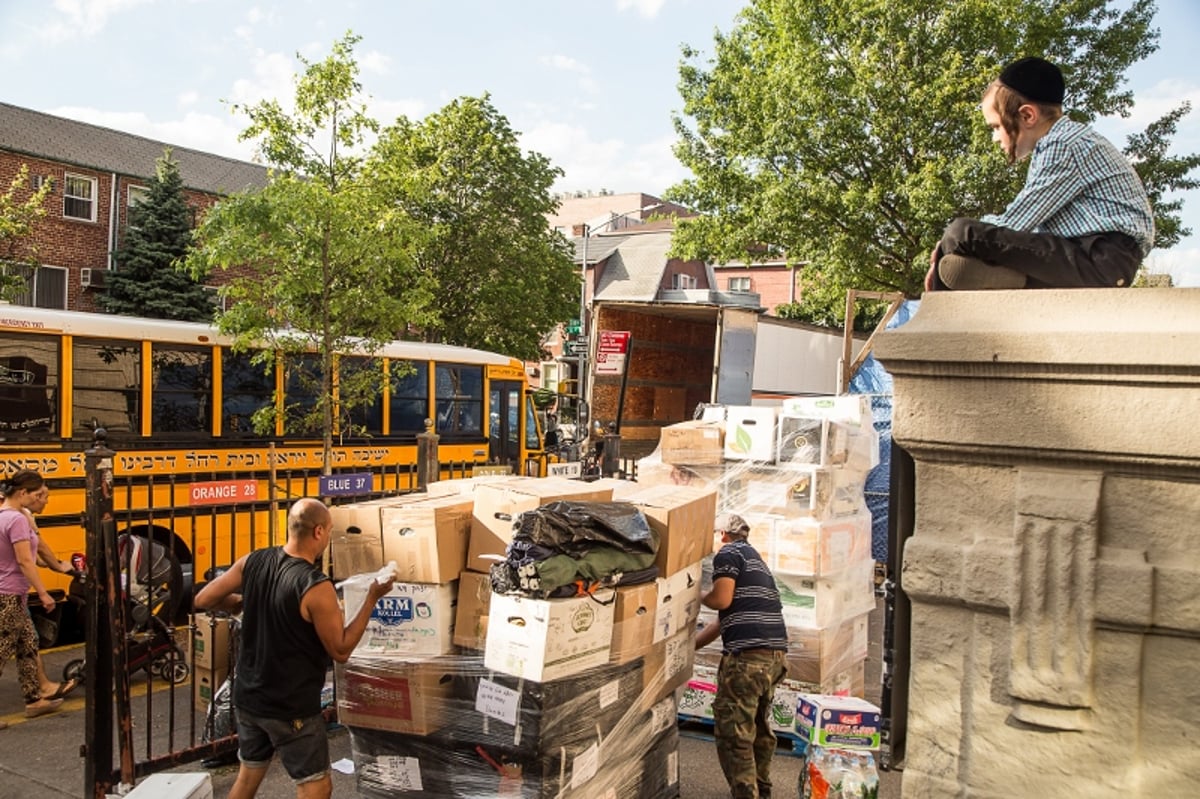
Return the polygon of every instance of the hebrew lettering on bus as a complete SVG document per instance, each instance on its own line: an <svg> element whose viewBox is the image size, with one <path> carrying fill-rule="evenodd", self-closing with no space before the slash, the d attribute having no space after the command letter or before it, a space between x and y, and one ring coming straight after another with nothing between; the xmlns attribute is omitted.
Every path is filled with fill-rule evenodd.
<svg viewBox="0 0 1200 799"><path fill-rule="evenodd" d="M29 470L36 471L44 477L53 477L64 476L59 474L60 466L56 458L49 456L43 457L30 456L0 459L0 474L9 475L22 470Z"/></svg>
<svg viewBox="0 0 1200 799"><path fill-rule="evenodd" d="M175 471L177 462L175 454L156 454L130 455L118 454L121 471L126 473L137 472L154 472Z"/></svg>
<svg viewBox="0 0 1200 799"><path fill-rule="evenodd" d="M358 463L384 463L388 453L388 448L361 448L352 450L351 455L353 462Z"/></svg>
<svg viewBox="0 0 1200 799"><path fill-rule="evenodd" d="M228 452L225 457L225 466L228 468L255 468L262 466L262 454L257 452Z"/></svg>
<svg viewBox="0 0 1200 799"><path fill-rule="evenodd" d="M220 460L218 455L214 453L206 453L186 452L185 459L188 468L195 469L203 469L218 468Z"/></svg>

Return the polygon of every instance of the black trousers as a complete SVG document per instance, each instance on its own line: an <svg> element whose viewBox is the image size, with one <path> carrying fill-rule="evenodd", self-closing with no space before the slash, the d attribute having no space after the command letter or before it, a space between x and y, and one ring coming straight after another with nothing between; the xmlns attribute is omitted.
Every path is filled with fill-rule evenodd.
<svg viewBox="0 0 1200 799"><path fill-rule="evenodd" d="M947 226L939 246L941 255L954 254L1013 269L1027 276L1026 288L1122 287L1131 285L1142 260L1141 248L1134 238L1122 233L1113 232L1073 238L1066 238L1046 233L1027 233L968 218L957 218Z"/></svg>

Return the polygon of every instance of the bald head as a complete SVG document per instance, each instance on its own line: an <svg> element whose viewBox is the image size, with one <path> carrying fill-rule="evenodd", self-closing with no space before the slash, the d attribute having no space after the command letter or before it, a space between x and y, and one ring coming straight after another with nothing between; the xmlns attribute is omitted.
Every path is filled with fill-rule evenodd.
<svg viewBox="0 0 1200 799"><path fill-rule="evenodd" d="M288 514L288 538L298 541L312 539L314 528L319 525L328 530L331 524L331 514L328 508L319 500L311 498L302 498L292 505Z"/></svg>

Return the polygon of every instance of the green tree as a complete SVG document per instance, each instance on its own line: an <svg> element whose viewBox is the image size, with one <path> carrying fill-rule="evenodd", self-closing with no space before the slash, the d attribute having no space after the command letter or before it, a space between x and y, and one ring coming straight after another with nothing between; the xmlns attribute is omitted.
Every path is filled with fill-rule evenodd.
<svg viewBox="0 0 1200 799"><path fill-rule="evenodd" d="M48 179L38 190L30 191L28 164L21 164L6 190L0 194L0 270L0 300L9 301L16 299L27 286L26 276L36 265L36 250L31 235L35 221L45 215L44 201L52 189L52 183ZM28 190L30 195L23 200L17 199Z"/></svg>
<svg viewBox="0 0 1200 799"><path fill-rule="evenodd" d="M977 0L959 3L936 0L754 0L743 10L729 35L716 34L713 60L700 65L696 49L684 47L679 82L685 108L674 119L680 138L675 153L695 176L668 191L666 196L703 214L680 223L674 246L677 255L728 260L761 257L763 242L783 251L791 262L807 261L805 293L817 283L835 287L844 299L845 287L919 294L930 251L951 218L1001 211L1023 184L1024 169L1007 166L977 110L982 91L1004 63L1025 54L1042 54L1060 64L1067 78L1069 114L1082 121L1129 112L1134 98L1122 86L1126 69L1157 49L1153 0L1135 0L1122 11L1106 0ZM1189 186L1195 157L1171 158L1164 154L1183 107L1151 126L1129 148L1153 198ZM1178 239L1178 204L1160 202L1156 210L1164 247ZM812 311L841 318L836 297L832 307Z"/></svg>
<svg viewBox="0 0 1200 799"><path fill-rule="evenodd" d="M116 314L202 322L211 321L214 311L213 296L179 265L187 254L192 236L192 212L186 201L178 165L168 149L156 162L155 174L148 183L148 193L142 201L130 208L122 246L114 253L118 267L109 274L105 293L101 301L106 311Z"/></svg>
<svg viewBox="0 0 1200 799"><path fill-rule="evenodd" d="M288 429L302 433L320 430L328 473L335 425L333 381L335 354L353 349L370 354L411 326L429 322L430 284L416 268L413 255L424 233L361 173L364 139L377 128L362 106L353 49L359 38L348 33L323 61L312 63L297 55L305 70L296 80L294 111L290 115L274 100L234 108L250 118L242 140L257 140L261 157L274 168L266 188L225 198L211 209L196 231L196 246L187 260L195 276L213 269L231 270L232 278L221 291L232 302L228 311L218 315L218 326L234 336L238 350L267 345L291 354L289 369L302 398L285 409ZM378 395L384 382L381 369L348 370L337 386L339 403L347 413ZM265 408L255 416L255 426L264 433L274 428L274 408Z"/></svg>
<svg viewBox="0 0 1200 799"><path fill-rule="evenodd" d="M498 351L530 361L541 357L544 333L575 312L580 287L569 244L562 235L547 228L544 218L558 206L550 188L561 172L539 153L523 153L508 122L485 96L457 99L419 123L402 118L383 131L367 167L373 181L412 219L421 224L429 234L415 257L423 280L433 289L432 318L419 332L424 339Z"/></svg>

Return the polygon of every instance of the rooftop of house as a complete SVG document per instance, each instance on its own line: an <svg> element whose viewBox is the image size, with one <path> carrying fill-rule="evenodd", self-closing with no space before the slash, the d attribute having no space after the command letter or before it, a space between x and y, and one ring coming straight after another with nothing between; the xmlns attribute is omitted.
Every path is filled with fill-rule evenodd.
<svg viewBox="0 0 1200 799"><path fill-rule="evenodd" d="M168 148L178 165L184 187L202 192L225 195L267 185L268 169L261 165L204 152L0 102L0 149L33 158L62 163L89 170L147 179L154 174L156 162Z"/></svg>

